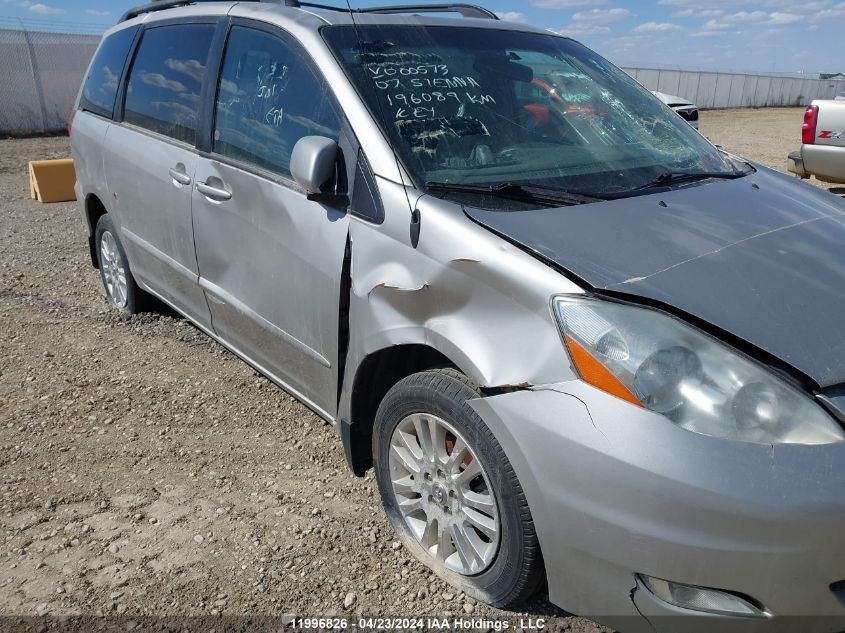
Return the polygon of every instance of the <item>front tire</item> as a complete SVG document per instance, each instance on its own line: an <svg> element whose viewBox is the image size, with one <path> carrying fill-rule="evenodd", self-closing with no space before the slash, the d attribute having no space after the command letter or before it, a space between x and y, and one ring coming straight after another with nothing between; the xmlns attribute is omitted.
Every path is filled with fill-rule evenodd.
<svg viewBox="0 0 845 633"><path fill-rule="evenodd" d="M106 297L109 304L124 314L135 314L143 310L146 293L138 287L132 275L128 260L113 223L108 214L104 214L98 220L95 231L95 241L101 279L106 292Z"/></svg>
<svg viewBox="0 0 845 633"><path fill-rule="evenodd" d="M472 597L501 608L515 606L530 597L545 579L543 561L527 501L511 465L493 434L467 401L480 396L478 389L466 376L453 369L436 369L415 374L400 381L387 393L378 410L373 433L374 465L383 505L396 534L411 553L444 580Z"/></svg>

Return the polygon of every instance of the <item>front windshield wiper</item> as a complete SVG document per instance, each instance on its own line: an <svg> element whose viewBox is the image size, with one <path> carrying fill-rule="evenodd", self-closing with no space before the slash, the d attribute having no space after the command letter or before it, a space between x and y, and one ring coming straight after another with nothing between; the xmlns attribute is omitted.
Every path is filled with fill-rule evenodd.
<svg viewBox="0 0 845 633"><path fill-rule="evenodd" d="M487 194L509 199L537 202L550 204L569 205L583 204L598 201L600 198L543 185L525 184L510 182L505 182L493 185L482 185L429 181L425 183L427 189L435 191Z"/></svg>
<svg viewBox="0 0 845 633"><path fill-rule="evenodd" d="M617 198L630 196L653 189L667 186L678 183L710 179L735 179L748 175L749 172L737 171L722 172L720 171L696 171L692 172L686 171L665 171L646 183L627 190L616 192L608 192L607 198Z"/></svg>

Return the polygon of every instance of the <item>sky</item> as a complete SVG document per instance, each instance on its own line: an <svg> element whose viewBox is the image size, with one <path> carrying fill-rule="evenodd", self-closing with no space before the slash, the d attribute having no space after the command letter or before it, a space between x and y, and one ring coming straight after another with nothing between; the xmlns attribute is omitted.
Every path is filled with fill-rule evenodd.
<svg viewBox="0 0 845 633"><path fill-rule="evenodd" d="M573 37L620 65L738 71L845 72L845 48L841 43L845 30L845 0L651 0L635 2L623 0L524 0L520 1L489 0L478 2L506 19L527 22ZM123 11L145 0L0 0L0 27L10 26L20 18L29 28L55 30L100 31L115 22ZM353 6L374 6L390 3L409 4L400 0L358 0ZM326 3L342 4L344 0L317 0Z"/></svg>

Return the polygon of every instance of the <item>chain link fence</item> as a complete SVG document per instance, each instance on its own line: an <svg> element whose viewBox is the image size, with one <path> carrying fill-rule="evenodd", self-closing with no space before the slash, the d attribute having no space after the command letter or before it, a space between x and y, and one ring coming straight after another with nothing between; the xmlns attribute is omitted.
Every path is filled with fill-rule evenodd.
<svg viewBox="0 0 845 633"><path fill-rule="evenodd" d="M83 77L100 39L100 35L43 32L20 29L0 29L0 133L31 133L57 131L64 129Z"/></svg>
<svg viewBox="0 0 845 633"><path fill-rule="evenodd" d="M58 131L64 129L84 74L100 39L99 35L52 32L41 30L7 28L0 23L0 134L19 134ZM845 81L823 80L816 75L746 74L673 69L625 68L628 73L648 89L679 96L705 108L796 106L807 105L812 99L829 99L845 91Z"/></svg>

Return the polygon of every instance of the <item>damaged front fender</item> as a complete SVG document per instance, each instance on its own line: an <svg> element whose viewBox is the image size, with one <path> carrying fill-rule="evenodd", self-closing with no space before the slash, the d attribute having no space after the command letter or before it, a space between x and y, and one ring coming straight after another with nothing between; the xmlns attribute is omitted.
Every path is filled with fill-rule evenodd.
<svg viewBox="0 0 845 633"><path fill-rule="evenodd" d="M369 354L383 348L406 344L423 344L438 350L481 386L539 384L572 377L572 371L548 306L551 295L581 290L552 269L470 221L458 205L427 196L419 197L414 205L420 216L420 237L415 249L409 236L410 211L406 214L400 210L409 206L404 188L379 178L379 187L388 212L384 223L377 229L362 221L350 224L352 250L350 316L350 368L356 367Z"/></svg>

